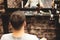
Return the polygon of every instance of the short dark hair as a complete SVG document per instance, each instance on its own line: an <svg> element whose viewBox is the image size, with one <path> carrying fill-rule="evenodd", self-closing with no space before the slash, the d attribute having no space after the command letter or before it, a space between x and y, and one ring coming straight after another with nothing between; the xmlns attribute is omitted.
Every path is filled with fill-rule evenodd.
<svg viewBox="0 0 60 40"><path fill-rule="evenodd" d="M21 29L21 28L23 24L26 19L25 15L23 11L16 11L12 13L10 17L11 24L14 29L17 30Z"/></svg>

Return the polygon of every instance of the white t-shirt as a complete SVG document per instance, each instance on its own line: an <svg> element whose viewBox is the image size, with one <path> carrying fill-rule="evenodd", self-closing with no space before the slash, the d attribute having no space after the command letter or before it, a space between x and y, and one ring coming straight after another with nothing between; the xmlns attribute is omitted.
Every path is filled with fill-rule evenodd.
<svg viewBox="0 0 60 40"><path fill-rule="evenodd" d="M54 0L41 0L42 4L43 2L44 8L52 8L52 1Z"/></svg>
<svg viewBox="0 0 60 40"><path fill-rule="evenodd" d="M43 37L43 38L39 40L47 40L47 38Z"/></svg>
<svg viewBox="0 0 60 40"><path fill-rule="evenodd" d="M1 38L1 40L39 40L35 35L27 34L25 33L22 37L16 38L12 36L12 33L8 34L4 34Z"/></svg>
<svg viewBox="0 0 60 40"><path fill-rule="evenodd" d="M25 6L26 6L30 4L30 8L35 7L37 7L37 4L40 3L40 6L44 8L52 8L52 3L51 5L52 1L53 0L28 0L28 1Z"/></svg>
<svg viewBox="0 0 60 40"><path fill-rule="evenodd" d="M43 6L42 2L40 1L42 0L28 0L25 6L26 6L30 4L30 8L35 7L37 7L38 2L41 3L39 4Z"/></svg>

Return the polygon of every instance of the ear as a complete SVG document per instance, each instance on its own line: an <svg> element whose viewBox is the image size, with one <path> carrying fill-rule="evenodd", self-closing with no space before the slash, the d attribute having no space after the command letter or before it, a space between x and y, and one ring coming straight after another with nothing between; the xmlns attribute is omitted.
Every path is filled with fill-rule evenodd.
<svg viewBox="0 0 60 40"><path fill-rule="evenodd" d="M25 28L26 26L26 22L25 20L23 25L24 25Z"/></svg>

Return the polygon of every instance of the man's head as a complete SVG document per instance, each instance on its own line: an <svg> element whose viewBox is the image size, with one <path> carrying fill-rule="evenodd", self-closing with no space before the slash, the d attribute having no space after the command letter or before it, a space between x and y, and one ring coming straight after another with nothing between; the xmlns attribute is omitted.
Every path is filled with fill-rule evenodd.
<svg viewBox="0 0 60 40"><path fill-rule="evenodd" d="M23 27L21 26L26 26L25 21L26 23L26 19L23 11L16 11L12 13L10 17L10 19L12 26L14 29L15 30L19 30Z"/></svg>

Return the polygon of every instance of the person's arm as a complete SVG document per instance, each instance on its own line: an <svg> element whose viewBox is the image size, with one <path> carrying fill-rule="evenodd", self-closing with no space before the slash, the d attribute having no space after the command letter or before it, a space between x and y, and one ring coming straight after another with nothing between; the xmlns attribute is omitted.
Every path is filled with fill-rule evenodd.
<svg viewBox="0 0 60 40"><path fill-rule="evenodd" d="M28 7L29 5L29 0L28 0L25 6L23 7Z"/></svg>
<svg viewBox="0 0 60 40"><path fill-rule="evenodd" d="M54 7L54 0L52 0L52 4L51 2L52 7Z"/></svg>
<svg viewBox="0 0 60 40"><path fill-rule="evenodd" d="M44 6L41 0L40 1L40 7L43 8L44 8Z"/></svg>

